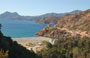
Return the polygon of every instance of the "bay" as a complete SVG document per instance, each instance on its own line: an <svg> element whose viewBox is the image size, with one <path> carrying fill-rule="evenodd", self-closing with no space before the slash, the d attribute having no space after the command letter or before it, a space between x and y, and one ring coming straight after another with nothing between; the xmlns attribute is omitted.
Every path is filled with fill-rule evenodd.
<svg viewBox="0 0 90 58"><path fill-rule="evenodd" d="M41 26L45 26L44 27L48 24L40 24L33 21L23 20L0 20L0 24L2 24L2 29L1 29L3 34L6 36L13 37L11 38L16 38L29 37L37 37L36 32L37 32L43 29L42 28Z"/></svg>

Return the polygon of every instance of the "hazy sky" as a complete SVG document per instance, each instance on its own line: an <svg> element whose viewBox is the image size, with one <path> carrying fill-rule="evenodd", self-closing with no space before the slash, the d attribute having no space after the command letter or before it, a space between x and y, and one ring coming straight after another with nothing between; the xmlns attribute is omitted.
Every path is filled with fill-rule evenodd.
<svg viewBox="0 0 90 58"><path fill-rule="evenodd" d="M0 0L0 13L2 13L6 11L15 12L17 12L21 15L31 15L31 16L44 14L47 13L52 13L50 12L58 13L69 12L75 10L83 10L90 9L90 0Z"/></svg>

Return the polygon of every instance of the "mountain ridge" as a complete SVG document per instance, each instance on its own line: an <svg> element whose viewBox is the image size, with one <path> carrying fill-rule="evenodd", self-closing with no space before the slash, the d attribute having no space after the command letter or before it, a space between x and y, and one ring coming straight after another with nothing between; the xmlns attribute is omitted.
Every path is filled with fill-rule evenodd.
<svg viewBox="0 0 90 58"><path fill-rule="evenodd" d="M16 12L9 12L7 11L1 14L0 15L0 19L6 19L19 20L32 20L37 22L37 20L44 20L42 19L46 18L54 16L52 17L58 17L67 15L71 13L72 14L76 14L78 12L82 12L79 10L75 10L75 11L64 13L48 13L37 16L24 16L20 15Z"/></svg>

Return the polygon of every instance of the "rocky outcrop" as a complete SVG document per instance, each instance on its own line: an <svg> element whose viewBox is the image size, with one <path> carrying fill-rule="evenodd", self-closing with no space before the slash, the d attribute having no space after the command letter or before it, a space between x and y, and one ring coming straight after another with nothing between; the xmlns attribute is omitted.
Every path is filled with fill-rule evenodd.
<svg viewBox="0 0 90 58"><path fill-rule="evenodd" d="M42 36L49 37L53 37L58 38L62 36L66 36L71 35L70 33L63 29L58 29L58 28L54 26L55 27L50 27L48 24L45 28L44 27L42 31L41 29L41 31L36 33L37 35Z"/></svg>
<svg viewBox="0 0 90 58"><path fill-rule="evenodd" d="M39 32L37 32L37 35L41 36L54 37L59 38L57 37L66 36L83 36L81 37L86 36L90 36L90 9L79 13L75 15L64 16L64 17L59 18L58 22L54 27L50 27L49 25L49 27L47 26L42 30ZM80 31L80 32L79 33L79 31Z"/></svg>

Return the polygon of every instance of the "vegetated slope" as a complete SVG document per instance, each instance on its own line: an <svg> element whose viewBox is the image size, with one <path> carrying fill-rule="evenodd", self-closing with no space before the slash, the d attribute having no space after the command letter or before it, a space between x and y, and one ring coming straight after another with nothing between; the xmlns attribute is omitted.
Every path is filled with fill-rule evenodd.
<svg viewBox="0 0 90 58"><path fill-rule="evenodd" d="M50 46L46 49L44 49L39 52L38 51L38 55L42 56L42 58L90 58L90 38L89 37L85 37L81 38L76 36L77 37L70 37L66 36L68 37L61 37L57 39L54 45Z"/></svg>
<svg viewBox="0 0 90 58"><path fill-rule="evenodd" d="M64 16L64 17L59 18L58 22L54 27L50 27L49 25L49 27L45 27L44 29L39 32L37 32L37 35L41 36L54 37L61 37L62 34L66 36L66 34L69 35L67 34L74 36L90 36L90 9L79 13L75 15ZM64 34L63 32L64 30Z"/></svg>
<svg viewBox="0 0 90 58"><path fill-rule="evenodd" d="M56 25L58 27L63 27L71 30L75 30L88 31L86 32L90 33L90 9L85 11L84 11L80 13L79 13L76 15L67 16L63 18L61 18L61 21L60 19Z"/></svg>
<svg viewBox="0 0 90 58"><path fill-rule="evenodd" d="M13 40L9 37L7 37L2 34L0 30L0 54L1 52L0 57L3 58L1 57L12 58L38 58L38 57L35 53L28 50L22 46L17 43L18 42L12 41ZM8 51L8 52L7 53L7 51ZM6 53L6 54L5 55L5 53Z"/></svg>
<svg viewBox="0 0 90 58"><path fill-rule="evenodd" d="M52 16L48 17L47 17L40 20L37 20L36 22L44 24L56 24L58 20L58 17Z"/></svg>

